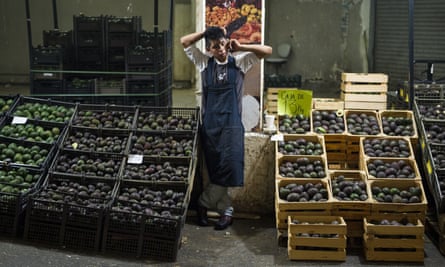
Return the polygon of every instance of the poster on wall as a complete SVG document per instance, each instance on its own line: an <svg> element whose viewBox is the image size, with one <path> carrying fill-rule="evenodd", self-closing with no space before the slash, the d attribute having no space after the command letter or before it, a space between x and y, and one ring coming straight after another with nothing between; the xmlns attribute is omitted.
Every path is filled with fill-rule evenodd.
<svg viewBox="0 0 445 267"><path fill-rule="evenodd" d="M263 0L206 0L205 11L205 27L214 26L225 27L231 39L236 39L242 44L262 44L264 28L263 21L264 17L263 4ZM259 131L260 129L262 110L262 76L263 63L257 64L246 74L244 82L243 110L242 119L246 131Z"/></svg>

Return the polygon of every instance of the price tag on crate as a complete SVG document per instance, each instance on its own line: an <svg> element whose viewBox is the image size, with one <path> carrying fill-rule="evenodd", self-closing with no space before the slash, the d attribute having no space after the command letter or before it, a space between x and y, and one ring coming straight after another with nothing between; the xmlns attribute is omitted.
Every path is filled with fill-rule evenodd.
<svg viewBox="0 0 445 267"><path fill-rule="evenodd" d="M131 154L129 154L128 158L127 163L132 164L142 164L143 160L143 155Z"/></svg>
<svg viewBox="0 0 445 267"><path fill-rule="evenodd" d="M27 122L27 118L26 117L14 116L12 121L11 124L25 124Z"/></svg>

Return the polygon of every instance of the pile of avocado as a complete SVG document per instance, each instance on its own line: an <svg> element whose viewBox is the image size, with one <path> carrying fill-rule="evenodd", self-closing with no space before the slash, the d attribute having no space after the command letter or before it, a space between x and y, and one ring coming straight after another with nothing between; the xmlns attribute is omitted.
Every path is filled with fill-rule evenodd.
<svg viewBox="0 0 445 267"><path fill-rule="evenodd" d="M66 107L62 105L51 105L43 103L35 102L27 102L20 105L14 110L12 115L15 116L25 117L30 119L55 122L62 123L68 122L71 118L75 110L74 106L72 107Z"/></svg>
<svg viewBox="0 0 445 267"><path fill-rule="evenodd" d="M30 170L23 167L18 168L0 169L0 193L11 193L15 194L24 193L28 192L38 181L40 174L37 172L31 173Z"/></svg>
<svg viewBox="0 0 445 267"><path fill-rule="evenodd" d="M7 142L0 142L0 161L11 163L20 164L30 165L34 167L40 167L45 161L48 155L49 151L48 149L42 146L36 144L31 146L27 146L15 143L16 142L5 143Z"/></svg>

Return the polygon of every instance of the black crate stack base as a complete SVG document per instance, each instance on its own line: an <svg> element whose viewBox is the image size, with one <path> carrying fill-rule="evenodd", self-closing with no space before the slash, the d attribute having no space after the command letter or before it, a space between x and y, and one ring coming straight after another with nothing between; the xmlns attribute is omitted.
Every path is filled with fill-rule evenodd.
<svg viewBox="0 0 445 267"><path fill-rule="evenodd" d="M97 104L83 104L21 96L2 98L2 107L4 111L0 125L0 236L24 239L34 244L77 251L82 251L166 261L176 260L180 246L196 168L197 127L199 110L194 108L183 108ZM165 144L164 149L146 149L154 146L160 142ZM28 118L25 122L16 125L17 116Z"/></svg>

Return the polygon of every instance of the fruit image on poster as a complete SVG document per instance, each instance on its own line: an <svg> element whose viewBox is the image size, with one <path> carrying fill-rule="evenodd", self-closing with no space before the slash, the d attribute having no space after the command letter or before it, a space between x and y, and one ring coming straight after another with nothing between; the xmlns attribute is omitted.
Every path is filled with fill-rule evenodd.
<svg viewBox="0 0 445 267"><path fill-rule="evenodd" d="M236 39L243 44L260 44L262 40L262 0L206 0L206 27L215 26L226 27L228 34L231 39Z"/></svg>

